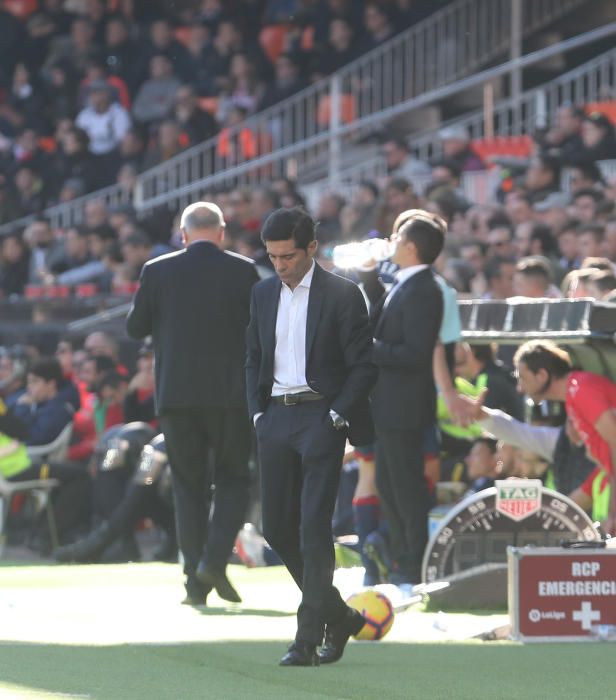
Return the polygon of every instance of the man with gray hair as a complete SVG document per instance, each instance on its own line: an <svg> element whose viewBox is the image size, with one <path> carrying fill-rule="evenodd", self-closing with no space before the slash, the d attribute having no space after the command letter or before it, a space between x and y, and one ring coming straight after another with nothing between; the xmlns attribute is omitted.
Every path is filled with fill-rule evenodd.
<svg viewBox="0 0 616 700"><path fill-rule="evenodd" d="M187 207L181 217L180 227L184 249L148 261L142 269L139 288L127 317L127 332L138 340L151 334L155 356L156 404L172 470L179 546L183 555L187 604L204 605L209 593L214 587L221 598L240 603L240 597L227 578L225 570L238 531L243 523L248 502L249 482L248 462L251 442L251 427L248 419L244 380L245 332L249 319L251 290L258 277L254 264L242 256L220 250L225 232L223 213L217 205L209 202L197 202ZM208 523L211 482L215 485L213 519ZM208 459L210 451L213 455L213 464Z"/></svg>

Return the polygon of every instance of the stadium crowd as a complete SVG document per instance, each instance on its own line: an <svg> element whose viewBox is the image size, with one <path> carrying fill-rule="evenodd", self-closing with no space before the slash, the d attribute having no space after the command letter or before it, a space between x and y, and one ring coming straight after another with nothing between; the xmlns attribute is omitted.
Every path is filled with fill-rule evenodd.
<svg viewBox="0 0 616 700"><path fill-rule="evenodd" d="M421 17L431 3L399 2L223 2L204 0L199 11L163 12L164 2L41 1L22 19L0 9L1 84L0 109L0 223L28 213L38 215L30 225L2 237L0 244L0 289L6 298L25 294L29 287L96 285L101 292L132 292L145 261L181 246L178 218L159 216L141 221L129 205L110 209L99 199L87 202L82 226L54 230L41 213L44 206L129 177L216 133L239 108L241 117L271 105L337 68ZM461 298L590 298L616 304L616 181L605 179L597 162L616 158L616 131L607 114L586 111L583 105L563 104L549 128L534 135L528 158L493 158L478 150L464 129L453 127L441 131L442 156L428 164L415 159L404 134L387 134L380 145L388 176L359 184L351 193L324 192L313 215L318 219L319 263L332 270L335 245L389 235L399 213L420 207L440 215L449 224L445 248L434 267ZM120 362L115 339L97 331L84 339L61 339L54 360L36 357L36 348L4 350L0 363L3 406L0 430L20 445L49 443L68 422L73 424L68 470L55 472L62 483L58 498L61 541L70 541L110 514L108 506L100 510L87 466L110 447L102 439L106 431L134 420L155 426L151 351L145 346L132 377ZM473 347L458 341L454 356L455 390L476 401L475 425L456 426L448 402L438 408L445 458L434 472L432 451L426 450L426 471L431 480L465 481L471 492L487 486L498 476L539 476L591 511L608 484L605 475L595 471L564 415L526 414L514 387L512 352ZM225 246L255 260L263 276L272 272L258 233L272 210L306 204L300 187L290 179L278 179L265 186L209 192L202 199L218 203L226 218ZM360 468L355 500L364 507L363 524L348 518L350 499L338 509L337 534L362 528L361 538L371 544L376 563L366 569L378 581L384 558L383 537L376 514L374 485ZM501 175L489 204L470 202L462 187L463 174L489 169ZM273 64L253 29L279 24L287 26L284 50ZM245 531L240 549L246 563L264 562L262 540L257 554ZM549 449L534 442L533 425L554 427ZM371 453L348 454L346 472L356 479L351 462L371 462ZM35 543L48 553L51 542L41 520ZM24 455L15 471L0 467L0 474L10 478L32 466ZM41 403L55 416L52 429L36 408ZM203 99L215 98L215 113L202 109ZM49 393L36 395L36 377L47 387ZM504 446L483 435L483 429L504 440ZM607 515L606 507L592 512L602 521ZM42 423L44 438L32 434ZM26 425L23 406L32 407Z"/></svg>

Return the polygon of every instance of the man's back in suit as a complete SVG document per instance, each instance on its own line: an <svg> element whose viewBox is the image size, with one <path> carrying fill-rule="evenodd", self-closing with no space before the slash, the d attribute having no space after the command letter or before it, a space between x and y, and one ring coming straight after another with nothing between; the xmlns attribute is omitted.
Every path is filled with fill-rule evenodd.
<svg viewBox="0 0 616 700"><path fill-rule="evenodd" d="M245 331L249 318L251 288L258 279L254 264L239 256L221 251L212 242L196 241L183 250L153 259L144 266L141 285L127 320L128 333L136 337L153 336L156 364L157 405L159 412L178 407L246 405L243 377Z"/></svg>
<svg viewBox="0 0 616 700"><path fill-rule="evenodd" d="M155 359L157 409L172 469L177 515L179 545L184 558L188 602L203 604L212 587L229 600L239 601L239 597L227 580L224 571L247 506L249 481L248 462L251 440L250 426L247 417L243 368L245 352L245 329L248 324L251 288L258 279L254 264L242 257L220 251L225 225L220 208L210 203L197 203L183 211L181 227L187 249L149 261L143 268L140 285L127 319L127 332L137 339L152 334ZM216 486L212 522L208 532L208 494L213 480ZM210 449L214 455L215 464L208 464Z"/></svg>

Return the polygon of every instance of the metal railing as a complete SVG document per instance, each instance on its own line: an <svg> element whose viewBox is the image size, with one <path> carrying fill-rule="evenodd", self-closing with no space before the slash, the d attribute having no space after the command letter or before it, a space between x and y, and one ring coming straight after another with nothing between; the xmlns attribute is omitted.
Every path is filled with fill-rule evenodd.
<svg viewBox="0 0 616 700"><path fill-rule="evenodd" d="M318 82L289 99L249 119L243 124L186 151L139 176L134 197L134 205L138 211L148 210L165 203L175 204L190 184L216 177L222 186L230 181L222 172L243 167L246 154L241 152L240 134L245 128L253 140L251 154L258 161L266 159L267 169L249 168L241 170L243 183L252 185L267 181L273 175L296 175L316 160L329 158L332 169L337 169L341 152L360 135L358 121L365 127L389 110L456 81L505 54L510 50L512 5L521 2L524 20L522 35L526 35L557 20L587 0L459 0L433 14L333 75ZM83 202L95 197L114 198L120 188L109 188L48 210L52 220L73 222L78 220ZM0 233L17 224L0 226ZM343 129L357 124L357 130Z"/></svg>
<svg viewBox="0 0 616 700"><path fill-rule="evenodd" d="M537 88L522 93L518 99L509 98L496 103L493 110L490 128L486 124L484 110L477 110L465 116L451 120L438 128L415 134L410 141L413 156L423 161L429 161L441 156L441 140L438 134L442 128L455 125L464 127L472 140L485 138L489 132L497 136L515 136L529 134L552 123L557 109L567 102L580 105L599 101L616 99L616 48L601 55ZM302 189L310 202L317 202L320 192L334 188L342 194L350 194L362 180L379 180L386 172L386 164L383 157L376 155L357 166L353 166L340 170L337 185L328 177L311 183ZM462 175L461 188L470 202L485 203L493 191L497 178L494 171L467 173ZM600 166L606 178L614 176L614 161L603 161ZM422 192L426 184L424 176L411 179L416 192ZM563 188L567 189L567 172L563 178Z"/></svg>

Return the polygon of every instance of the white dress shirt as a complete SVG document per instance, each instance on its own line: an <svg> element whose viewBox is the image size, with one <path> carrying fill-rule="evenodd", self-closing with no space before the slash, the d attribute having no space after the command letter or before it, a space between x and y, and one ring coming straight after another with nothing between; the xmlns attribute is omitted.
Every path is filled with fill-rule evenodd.
<svg viewBox="0 0 616 700"><path fill-rule="evenodd" d="M276 323L275 339L274 372L274 381L272 389L272 396L277 396L289 393L311 391L306 379L306 329L309 294L315 265L314 260L309 270L297 286L292 290L283 282L281 286Z"/></svg>
<svg viewBox="0 0 616 700"><path fill-rule="evenodd" d="M403 284L415 274L429 267L427 264L419 264L400 269L395 274L396 281L389 291L385 301L384 308L390 303L392 298L397 292Z"/></svg>

